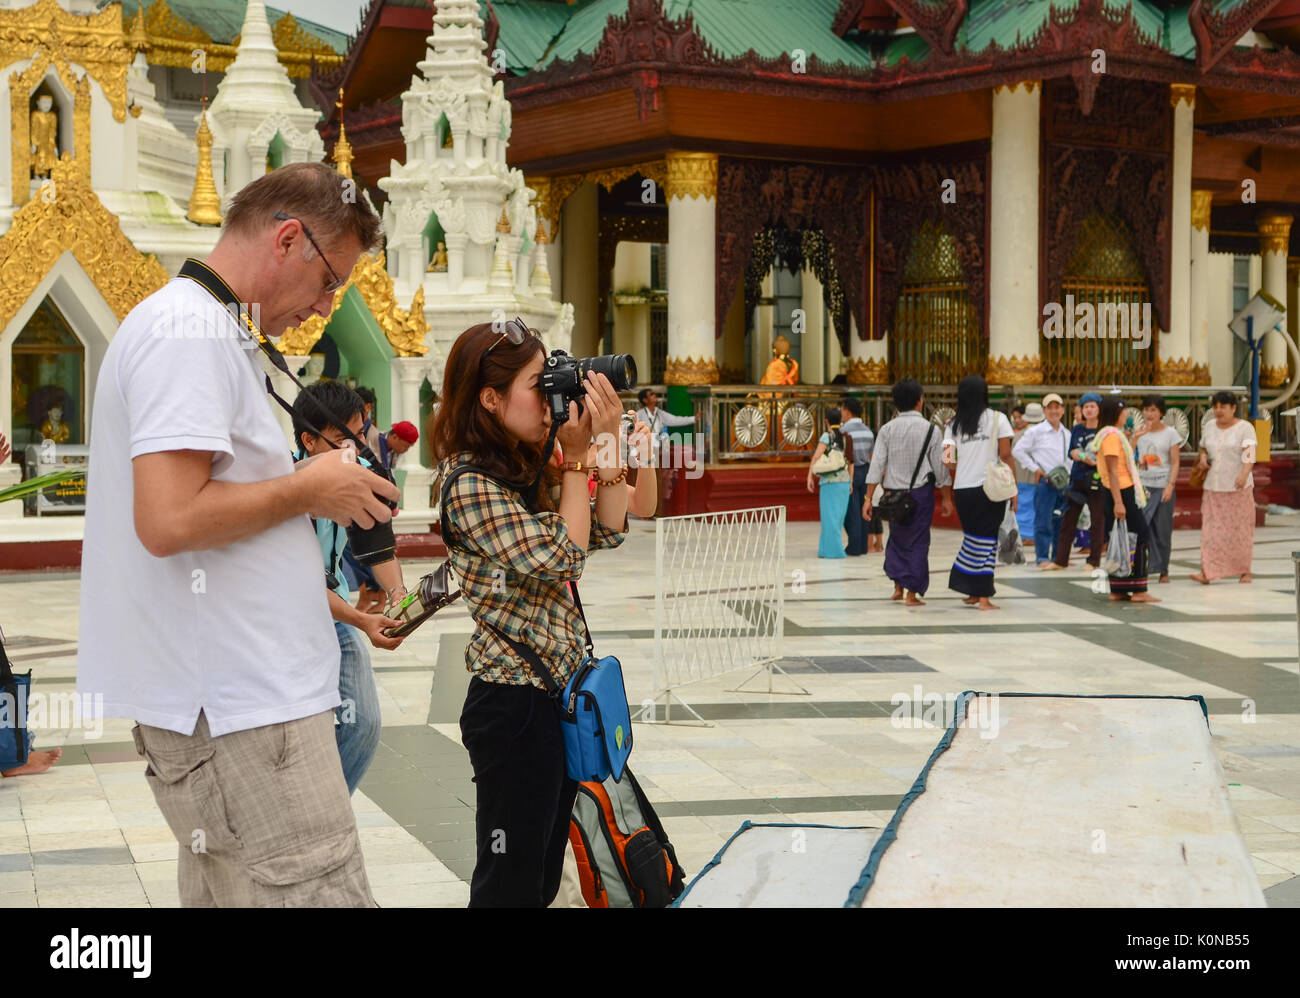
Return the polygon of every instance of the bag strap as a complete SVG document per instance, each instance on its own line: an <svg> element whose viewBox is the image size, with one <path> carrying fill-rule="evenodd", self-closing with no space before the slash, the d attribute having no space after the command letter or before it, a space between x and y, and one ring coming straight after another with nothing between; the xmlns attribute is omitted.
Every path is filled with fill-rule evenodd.
<svg viewBox="0 0 1300 998"><path fill-rule="evenodd" d="M558 701L562 691L553 674L531 647L510 637L488 623L482 622L484 627L510 646L516 653L528 663L530 669L541 681L552 698ZM463 474L473 471L500 485L505 485L483 467L464 462L450 470L443 482L440 491L440 511L442 538L449 550L455 542L450 527L447 502L452 484ZM592 657L592 643L586 619L575 584L570 584L570 589L582 620L586 641L587 657Z"/></svg>
<svg viewBox="0 0 1300 998"><path fill-rule="evenodd" d="M997 431L999 428L999 421L997 412L990 407L985 410L985 414L992 416L991 424L989 430L989 459L988 463L992 464L998 461L998 442Z"/></svg>
<svg viewBox="0 0 1300 998"><path fill-rule="evenodd" d="M924 459L927 455L929 443L935 427L934 423L930 422L926 435L909 483L909 491L915 488L915 482Z"/></svg>

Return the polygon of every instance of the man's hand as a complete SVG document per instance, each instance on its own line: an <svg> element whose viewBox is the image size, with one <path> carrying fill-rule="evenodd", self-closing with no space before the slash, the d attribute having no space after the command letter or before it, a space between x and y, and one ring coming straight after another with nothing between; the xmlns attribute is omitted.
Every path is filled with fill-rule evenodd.
<svg viewBox="0 0 1300 998"><path fill-rule="evenodd" d="M374 647L386 650L394 650L402 644L405 638L394 638L383 635L382 630L401 626L402 622L377 613L373 614L361 614L362 619L357 625L367 636Z"/></svg>
<svg viewBox="0 0 1300 998"><path fill-rule="evenodd" d="M873 515L873 505L870 499L867 499L864 503L862 510L862 518L865 520L871 520Z"/></svg>
<svg viewBox="0 0 1300 998"><path fill-rule="evenodd" d="M951 500L945 497L942 501L941 506L941 512L944 517L951 517L955 512L953 504Z"/></svg>
<svg viewBox="0 0 1300 998"><path fill-rule="evenodd" d="M397 487L357 462L354 452L350 449L342 449L322 455L301 473L311 477L313 516L330 519L343 526L356 525L364 530L392 519L392 511L377 495L396 501L402 496Z"/></svg>
<svg viewBox="0 0 1300 998"><path fill-rule="evenodd" d="M1036 485L1042 481L1045 477L1044 473L1040 470L1035 470L1034 475L1034 484Z"/></svg>

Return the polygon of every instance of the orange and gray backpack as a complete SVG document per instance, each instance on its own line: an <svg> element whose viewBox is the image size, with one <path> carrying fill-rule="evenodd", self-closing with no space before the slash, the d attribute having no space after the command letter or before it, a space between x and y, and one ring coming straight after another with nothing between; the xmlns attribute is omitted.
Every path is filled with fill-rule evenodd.
<svg viewBox="0 0 1300 998"><path fill-rule="evenodd" d="M583 896L590 908L660 908L669 906L684 890L684 873L659 820L630 770L625 768L622 781L616 783L611 776L603 782L580 782L570 822L570 840L577 863Z"/></svg>

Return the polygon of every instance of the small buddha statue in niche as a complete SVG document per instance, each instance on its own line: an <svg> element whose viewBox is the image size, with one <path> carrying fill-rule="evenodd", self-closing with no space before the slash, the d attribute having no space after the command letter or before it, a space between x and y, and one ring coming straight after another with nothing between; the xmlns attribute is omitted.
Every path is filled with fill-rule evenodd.
<svg viewBox="0 0 1300 998"><path fill-rule="evenodd" d="M32 111L30 116L29 137L31 148L31 170L34 178L48 178L59 158L57 149L58 115L53 109L53 97L47 94L41 94L37 99L37 108Z"/></svg>
<svg viewBox="0 0 1300 998"><path fill-rule="evenodd" d="M71 434L69 425L63 421L63 408L57 404L50 407L47 411L47 417L40 428L43 440L52 440L55 444L63 444L69 441Z"/></svg>
<svg viewBox="0 0 1300 998"><path fill-rule="evenodd" d="M444 241L439 241L427 269L427 273L444 273L448 271L448 258Z"/></svg>

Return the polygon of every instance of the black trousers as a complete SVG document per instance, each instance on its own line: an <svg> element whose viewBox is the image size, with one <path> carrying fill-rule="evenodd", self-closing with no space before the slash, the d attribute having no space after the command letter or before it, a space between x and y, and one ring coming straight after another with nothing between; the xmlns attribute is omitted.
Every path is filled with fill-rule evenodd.
<svg viewBox="0 0 1300 998"><path fill-rule="evenodd" d="M469 907L545 907L553 901L558 891L577 783L567 777L560 717L550 696L534 686L488 683L474 676L470 683L460 721L463 741L471 759L476 787L476 864L471 883Z"/></svg>
<svg viewBox="0 0 1300 998"><path fill-rule="evenodd" d="M1151 534L1150 527L1137 503L1134 486L1121 489L1121 496L1126 513L1127 530L1138 538L1133 552L1133 562L1130 576L1123 578L1109 576L1111 592L1121 594L1146 593L1148 586L1148 572L1147 565ZM1109 544L1109 536L1115 522L1115 502L1108 488L1103 490L1105 513L1105 533Z"/></svg>
<svg viewBox="0 0 1300 998"><path fill-rule="evenodd" d="M1091 523L1089 531L1090 543L1090 552L1087 562L1095 568L1100 565L1105 534L1101 529L1104 521L1104 489L1085 492ZM1055 563L1063 567L1068 566L1070 553L1073 547L1075 529L1084 505L1069 499L1062 513L1060 532L1058 536ZM1072 482L1069 488L1074 489L1079 487Z"/></svg>

